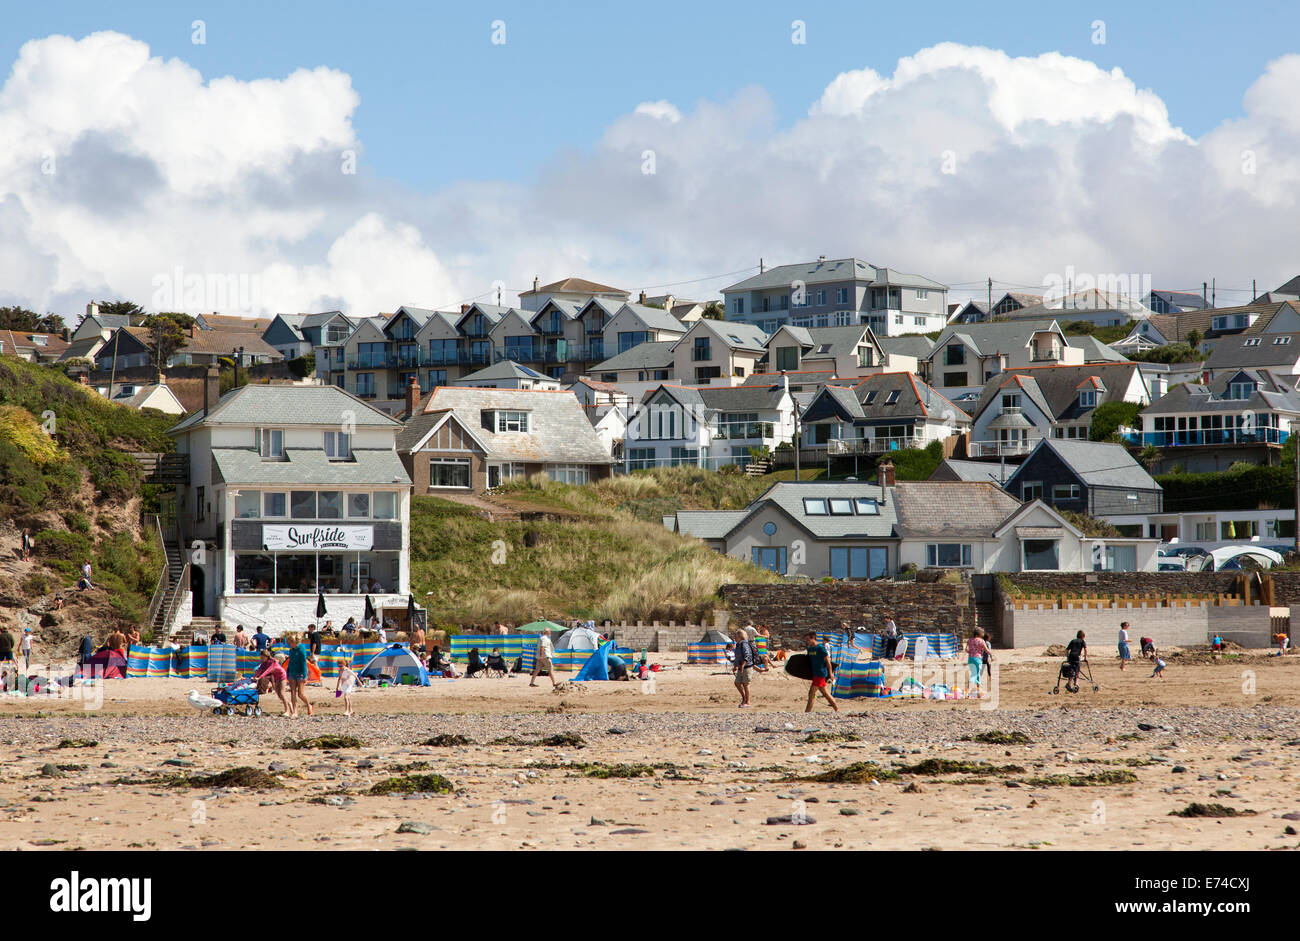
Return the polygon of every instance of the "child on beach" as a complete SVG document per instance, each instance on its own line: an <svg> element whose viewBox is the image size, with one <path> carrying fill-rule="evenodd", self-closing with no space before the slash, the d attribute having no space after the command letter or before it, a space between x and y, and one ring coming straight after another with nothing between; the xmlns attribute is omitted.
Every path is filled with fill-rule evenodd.
<svg viewBox="0 0 1300 941"><path fill-rule="evenodd" d="M1155 668L1150 678L1154 678L1158 676L1162 679L1164 678L1164 672L1166 665L1165 660L1157 655L1154 659Z"/></svg>
<svg viewBox="0 0 1300 941"><path fill-rule="evenodd" d="M356 685L357 675L348 662L343 662L339 667L336 685L336 697L342 697L345 710L344 715L348 717L353 716L351 699L351 695Z"/></svg>

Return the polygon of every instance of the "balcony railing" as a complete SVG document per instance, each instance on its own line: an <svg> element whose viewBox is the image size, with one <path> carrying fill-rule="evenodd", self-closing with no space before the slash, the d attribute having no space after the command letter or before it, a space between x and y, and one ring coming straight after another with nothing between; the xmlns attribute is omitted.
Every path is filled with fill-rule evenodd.
<svg viewBox="0 0 1300 941"><path fill-rule="evenodd" d="M1136 446L1152 445L1162 447L1231 445L1284 444L1288 437L1288 433L1280 429L1268 427L1247 432L1240 429L1208 429L1192 431L1167 431L1136 433L1126 436L1126 442Z"/></svg>
<svg viewBox="0 0 1300 941"><path fill-rule="evenodd" d="M1035 348L1032 353L1032 361L1036 362L1057 361L1061 359L1061 351L1054 349L1039 349Z"/></svg>
<svg viewBox="0 0 1300 941"><path fill-rule="evenodd" d="M992 457L1028 454L1037 444L1039 439L1009 441L995 441L971 442L968 446L968 452L970 457Z"/></svg>
<svg viewBox="0 0 1300 941"><path fill-rule="evenodd" d="M925 446L924 439L914 436L902 436L900 437L875 437L830 439L826 442L827 454L833 456L863 454L876 454L905 449L919 449Z"/></svg>
<svg viewBox="0 0 1300 941"><path fill-rule="evenodd" d="M713 438L723 440L762 440L775 438L775 424L771 422L763 422L742 422L720 423L715 428Z"/></svg>

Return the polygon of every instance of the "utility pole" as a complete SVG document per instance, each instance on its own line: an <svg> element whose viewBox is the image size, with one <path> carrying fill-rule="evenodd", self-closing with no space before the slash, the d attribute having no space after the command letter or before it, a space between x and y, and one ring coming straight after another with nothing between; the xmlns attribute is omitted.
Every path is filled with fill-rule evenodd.
<svg viewBox="0 0 1300 941"><path fill-rule="evenodd" d="M986 317L988 320L992 320L992 309L991 296L992 280L990 276L988 279L988 305L986 309Z"/></svg>
<svg viewBox="0 0 1300 941"><path fill-rule="evenodd" d="M800 453L801 449L800 430L799 426L800 412L798 403L796 400L793 405L794 419L794 436L795 468L796 474L795 479L796 483L800 480L801 470Z"/></svg>
<svg viewBox="0 0 1300 941"><path fill-rule="evenodd" d="M1296 553L1300 553L1300 448L1297 448L1294 464L1294 486L1296 503L1293 548ZM1291 437L1295 438L1295 431Z"/></svg>
<svg viewBox="0 0 1300 941"><path fill-rule="evenodd" d="M1256 279L1252 279L1252 304L1255 303L1257 295L1256 292Z"/></svg>
<svg viewBox="0 0 1300 941"><path fill-rule="evenodd" d="M1213 309L1216 305L1216 286L1217 278L1212 278L1211 287L1211 301L1210 305Z"/></svg>

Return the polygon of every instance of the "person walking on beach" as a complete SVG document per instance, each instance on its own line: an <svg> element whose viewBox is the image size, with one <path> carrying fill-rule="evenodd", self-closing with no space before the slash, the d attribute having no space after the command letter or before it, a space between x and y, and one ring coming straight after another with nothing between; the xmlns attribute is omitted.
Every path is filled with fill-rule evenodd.
<svg viewBox="0 0 1300 941"><path fill-rule="evenodd" d="M976 627L973 634L967 641L968 667L971 688L976 692L980 692L982 685L982 675L984 660L987 650L987 646L982 628Z"/></svg>
<svg viewBox="0 0 1300 941"><path fill-rule="evenodd" d="M341 696L345 707L344 716L349 717L353 716L351 700L351 695L356 685L357 675L347 660L339 665L336 687L336 696Z"/></svg>
<svg viewBox="0 0 1300 941"><path fill-rule="evenodd" d="M30 669L30 660L32 648L32 633L30 628L24 628L23 634L20 643L21 651L24 657L24 670Z"/></svg>
<svg viewBox="0 0 1300 941"><path fill-rule="evenodd" d="M1071 640L1067 646L1067 664L1071 676L1067 682L1067 691L1078 693L1078 682L1082 660L1090 665L1087 655L1087 648L1084 631L1079 630L1075 639Z"/></svg>
<svg viewBox="0 0 1300 941"><path fill-rule="evenodd" d="M752 679L752 670L754 666L754 646L745 629L739 628L734 631L735 647L733 670L735 678L734 684L740 695L739 708L750 708L750 686Z"/></svg>
<svg viewBox="0 0 1300 941"><path fill-rule="evenodd" d="M1123 672L1127 662L1131 660L1131 652L1129 632L1128 629L1130 623L1126 621L1121 623L1118 635L1118 651L1121 662L1120 668Z"/></svg>
<svg viewBox="0 0 1300 941"><path fill-rule="evenodd" d="M311 624L308 629L307 638L307 642L309 646L309 652L314 656L318 656L321 651L323 633L315 624Z"/></svg>
<svg viewBox="0 0 1300 941"><path fill-rule="evenodd" d="M542 630L538 636L534 666L531 676L530 686L536 686L536 678L542 670L548 671L553 687L557 686L554 667L552 662L553 650L552 640L548 631Z"/></svg>
<svg viewBox="0 0 1300 941"><path fill-rule="evenodd" d="M314 709L306 697L306 686L308 674L307 662L310 652L306 644L299 642L290 647L286 669L286 674L289 687L290 717L297 717L297 704L299 699L307 709L307 716L314 716Z"/></svg>
<svg viewBox="0 0 1300 941"><path fill-rule="evenodd" d="M840 710L827 688L828 681L832 678L834 669L827 648L817 641L816 631L806 631L805 636L807 653L811 662L813 677L810 684L805 712L811 712L818 692L823 696L836 712Z"/></svg>
<svg viewBox="0 0 1300 941"><path fill-rule="evenodd" d="M34 541L30 533L30 530L25 528L22 532L21 539L21 553L23 562L30 562L34 545Z"/></svg>

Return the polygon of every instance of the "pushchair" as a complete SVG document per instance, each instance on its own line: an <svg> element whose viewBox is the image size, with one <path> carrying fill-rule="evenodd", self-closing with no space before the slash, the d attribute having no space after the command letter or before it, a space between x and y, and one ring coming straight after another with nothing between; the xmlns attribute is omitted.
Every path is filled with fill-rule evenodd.
<svg viewBox="0 0 1300 941"><path fill-rule="evenodd" d="M1078 693L1079 689L1079 680L1081 675L1096 693L1100 687L1094 683L1088 661L1072 661L1067 657L1060 667L1055 688L1051 690L1051 694L1059 694L1062 678L1066 683L1066 691Z"/></svg>
<svg viewBox="0 0 1300 941"><path fill-rule="evenodd" d="M256 684L240 685L233 684L216 687L213 692L213 698L225 704L223 707L213 707L213 715L223 714L230 716L239 712L250 717L262 715L258 690Z"/></svg>

